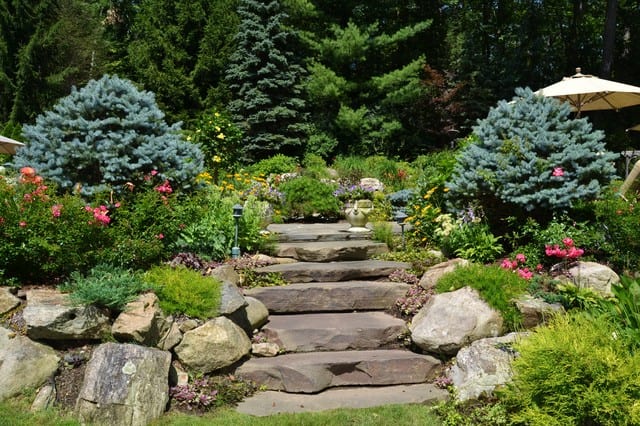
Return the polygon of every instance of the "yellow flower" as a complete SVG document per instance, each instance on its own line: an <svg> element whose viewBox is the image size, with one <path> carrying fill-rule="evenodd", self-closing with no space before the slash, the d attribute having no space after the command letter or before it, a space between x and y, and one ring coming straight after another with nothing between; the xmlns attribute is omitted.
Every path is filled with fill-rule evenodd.
<svg viewBox="0 0 640 426"><path fill-rule="evenodd" d="M222 161L221 157L217 156L219 155L214 155L213 160L213 162L218 163L220 163Z"/></svg>
<svg viewBox="0 0 640 426"><path fill-rule="evenodd" d="M222 129L218 126L213 127L215 128L215 131L220 132L221 130Z"/></svg>
<svg viewBox="0 0 640 426"><path fill-rule="evenodd" d="M221 115L217 112L215 112L214 115L215 117L219 117Z"/></svg>
<svg viewBox="0 0 640 426"><path fill-rule="evenodd" d="M443 192L448 192L449 190L448 186L447 188L446 186L443 190Z"/></svg>
<svg viewBox="0 0 640 426"><path fill-rule="evenodd" d="M193 140L192 139L191 136L187 136L186 140L189 141Z"/></svg>

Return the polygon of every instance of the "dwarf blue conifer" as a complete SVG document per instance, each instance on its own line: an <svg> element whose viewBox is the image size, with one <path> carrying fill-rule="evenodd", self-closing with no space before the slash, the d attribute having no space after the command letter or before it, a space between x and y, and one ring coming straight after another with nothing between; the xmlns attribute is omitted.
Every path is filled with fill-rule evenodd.
<svg viewBox="0 0 640 426"><path fill-rule="evenodd" d="M501 101L490 113L473 128L477 140L464 148L459 157L452 177L447 184L449 191L448 198L460 209L469 203L481 205L486 211L497 212L503 216L515 215L519 212L537 218L545 219L556 213L569 210L577 200L587 200L596 198L604 185L608 184L615 175L614 161L617 156L605 149L603 131L593 130L587 118L570 118L571 111L569 106L554 99L535 95L530 89L518 88L512 102Z"/></svg>
<svg viewBox="0 0 640 426"><path fill-rule="evenodd" d="M23 132L27 145L18 152L13 161L14 167L32 166L41 175L55 182L62 191L75 189L85 196L108 190L120 191L127 182L136 183L141 181L144 175L155 169L161 178L168 179L177 187L186 187L203 168L203 154L196 145L184 141L179 133L180 123L169 126L164 119L164 113L158 108L153 93L137 89L131 81L114 76L105 75L100 80L92 80L82 89L73 88L71 94L59 100L52 109L38 116L34 125L24 125Z"/></svg>

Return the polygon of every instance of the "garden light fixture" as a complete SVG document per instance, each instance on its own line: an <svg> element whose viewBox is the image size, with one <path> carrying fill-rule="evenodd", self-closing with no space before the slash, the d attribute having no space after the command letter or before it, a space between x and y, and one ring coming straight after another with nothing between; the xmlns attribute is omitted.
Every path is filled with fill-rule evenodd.
<svg viewBox="0 0 640 426"><path fill-rule="evenodd" d="M401 228L402 244L403 251L406 248L405 243L404 229L405 225L405 221L408 217L402 210L398 210L394 216L395 221L396 221Z"/></svg>
<svg viewBox="0 0 640 426"><path fill-rule="evenodd" d="M238 246L238 232L239 220L243 213L243 206L239 204L235 204L233 207L233 216L235 223L235 232L234 245L231 250L231 258L236 259L240 257L240 249Z"/></svg>

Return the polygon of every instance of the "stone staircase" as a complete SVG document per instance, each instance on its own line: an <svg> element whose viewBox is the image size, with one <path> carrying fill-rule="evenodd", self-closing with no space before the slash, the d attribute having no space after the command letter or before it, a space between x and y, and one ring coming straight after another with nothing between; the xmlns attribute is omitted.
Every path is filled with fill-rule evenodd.
<svg viewBox="0 0 640 426"><path fill-rule="evenodd" d="M395 270L409 268L407 263L372 260L371 255L388 251L385 244L372 241L369 233L350 233L348 223L335 224L287 225L271 225L269 229L279 236L275 256L294 259L290 262L256 269L257 274L279 272L289 284L285 286L256 288L245 291L245 295L254 297L264 303L270 313L269 322L261 329L268 341L278 343L282 353L275 357L253 357L237 369L237 375L255 382L267 390L247 399L238 406L238 411L254 415L267 415L285 412L315 411L339 408L357 408L400 403L431 403L447 398L447 392L429 384L441 370L441 362L433 357L412 352L403 346L402 337L408 331L405 322L385 312L392 307L397 298L404 296L409 285L388 281L388 275Z"/></svg>

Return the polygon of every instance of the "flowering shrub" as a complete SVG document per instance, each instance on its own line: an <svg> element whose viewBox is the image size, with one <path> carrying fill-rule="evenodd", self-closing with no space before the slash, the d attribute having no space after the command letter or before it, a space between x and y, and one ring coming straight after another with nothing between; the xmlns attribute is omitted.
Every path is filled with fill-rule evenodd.
<svg viewBox="0 0 640 426"><path fill-rule="evenodd" d="M414 243L421 246L425 246L429 244L438 245L439 241L433 237L436 231L440 226L439 221L445 218L439 218L443 213L439 203L440 197L436 195L446 190L441 186L434 186L429 189L419 197L414 197L413 202L408 207L408 216L405 222L411 226L411 230L409 234Z"/></svg>
<svg viewBox="0 0 640 426"><path fill-rule="evenodd" d="M109 237L103 226L95 226L93 208L89 213L84 202L79 196L69 195L60 196L55 194L55 189L30 167L23 167L19 176L14 181L4 176L0 176L0 257L3 263L4 274L8 278L15 278L23 282L55 282L76 270L86 270L95 264L100 257L102 248L108 243Z"/></svg>
<svg viewBox="0 0 640 426"><path fill-rule="evenodd" d="M501 263L501 267L504 269L511 270L517 273L520 277L524 279L529 280L533 277L533 272L526 266L526 258L524 254L518 253L515 257L515 259L511 259L505 258ZM536 268L537 271L541 271L542 265L538 264Z"/></svg>
<svg viewBox="0 0 640 426"><path fill-rule="evenodd" d="M433 294L433 291L425 289L417 284L413 284L407 291L404 297L397 299L394 306L399 313L401 317L409 320L415 316Z"/></svg>
<svg viewBox="0 0 640 426"><path fill-rule="evenodd" d="M191 134L187 136L187 140L199 145L205 156L205 163L213 172L216 183L219 170L233 170L237 166L240 156L242 144L242 132L230 119L228 114L224 111L213 110L204 112L197 122L195 129Z"/></svg>
<svg viewBox="0 0 640 426"><path fill-rule="evenodd" d="M217 398L218 390L214 388L207 378L196 379L191 383L184 385L175 386L170 388L169 393L174 403L183 408L190 410L197 409L205 411L212 408Z"/></svg>

